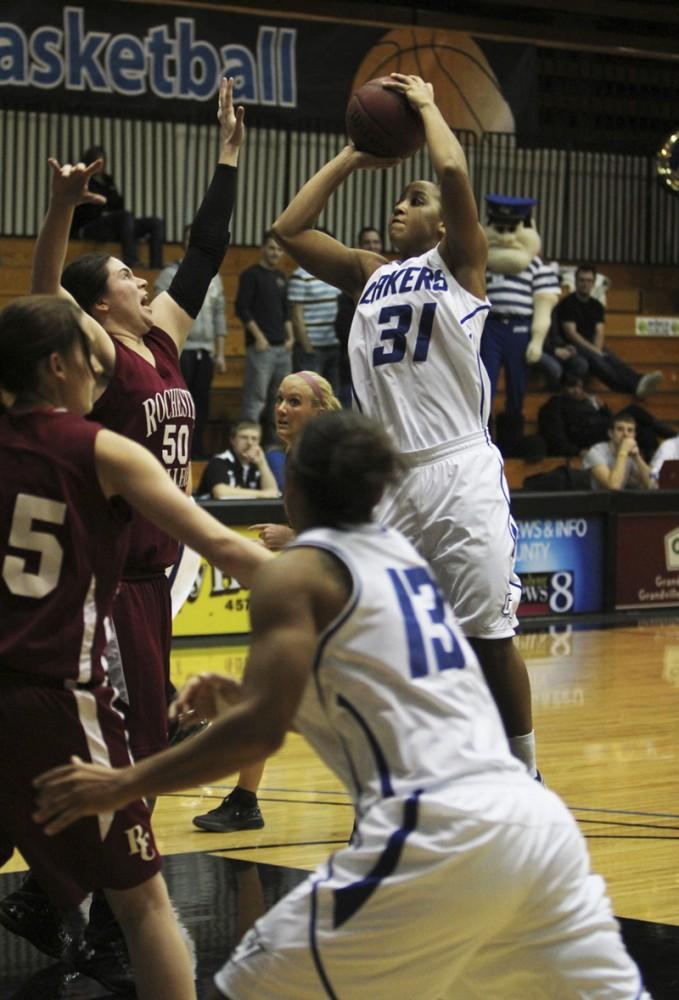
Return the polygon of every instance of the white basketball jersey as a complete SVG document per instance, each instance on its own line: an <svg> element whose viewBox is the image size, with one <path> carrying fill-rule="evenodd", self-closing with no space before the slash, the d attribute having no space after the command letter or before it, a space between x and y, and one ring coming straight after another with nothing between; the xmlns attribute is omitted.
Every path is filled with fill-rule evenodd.
<svg viewBox="0 0 679 1000"><path fill-rule="evenodd" d="M331 552L349 569L354 586L347 606L320 638L313 676L308 683L294 724L351 792L360 815L381 799L406 797L421 789L446 798L454 795L453 784L461 779L496 780L498 771L526 773L522 765L511 756L502 724L473 652L463 636L426 563L404 537L392 529L370 524L348 531L317 529L303 533L292 545L314 546Z"/></svg>
<svg viewBox="0 0 679 1000"><path fill-rule="evenodd" d="M349 355L354 396L361 411L381 423L390 434L399 451L406 453L420 451L486 431L490 406L490 384L479 354L481 333L490 304L462 288L447 267L436 247L419 257L388 263L373 273L358 302L349 336Z"/></svg>

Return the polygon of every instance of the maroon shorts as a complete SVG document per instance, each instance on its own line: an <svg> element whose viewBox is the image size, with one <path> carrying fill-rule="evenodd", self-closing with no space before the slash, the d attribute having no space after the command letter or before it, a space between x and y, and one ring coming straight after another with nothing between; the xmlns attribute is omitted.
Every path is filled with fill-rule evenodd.
<svg viewBox="0 0 679 1000"><path fill-rule="evenodd" d="M113 691L108 687L73 690L0 678L0 844L13 843L55 903L65 910L77 905L95 888L132 889L159 872L162 863L153 836L148 809L141 800L113 814L83 818L58 835L49 838L31 817L36 805L32 778L55 766L68 763L71 755L119 767L130 763L126 732L120 714L110 707Z"/></svg>
<svg viewBox="0 0 679 1000"><path fill-rule="evenodd" d="M122 581L113 606L114 642L107 650L111 683L118 688L125 704L124 711L129 734L130 746L135 760L143 759L167 747L167 697L172 629L172 616L169 584L163 573L157 576ZM117 643L118 667L116 667L114 647ZM122 670L122 681L117 671Z"/></svg>

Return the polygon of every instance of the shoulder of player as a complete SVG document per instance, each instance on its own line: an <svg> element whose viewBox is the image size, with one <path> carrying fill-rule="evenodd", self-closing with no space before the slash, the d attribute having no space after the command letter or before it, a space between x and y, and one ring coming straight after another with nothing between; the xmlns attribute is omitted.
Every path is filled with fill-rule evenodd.
<svg viewBox="0 0 679 1000"><path fill-rule="evenodd" d="M331 577L342 573L343 561L328 550L310 542L305 545L303 541L285 549L272 561L264 565L258 572L258 581L261 576L269 584L280 585L285 588L286 595L294 594L294 591L309 593L318 592L327 586Z"/></svg>
<svg viewBox="0 0 679 1000"><path fill-rule="evenodd" d="M340 614L351 594L352 582L348 568L340 558L317 546L303 544L285 549L274 559L258 569L251 591L251 613L254 625L284 623L313 619L317 633L321 631ZM285 593L285 601L281 600L281 593Z"/></svg>

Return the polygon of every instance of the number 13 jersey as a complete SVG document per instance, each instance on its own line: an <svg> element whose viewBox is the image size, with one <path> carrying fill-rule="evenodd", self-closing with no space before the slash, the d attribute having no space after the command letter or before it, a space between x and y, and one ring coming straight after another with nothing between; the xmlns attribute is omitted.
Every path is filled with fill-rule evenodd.
<svg viewBox="0 0 679 1000"><path fill-rule="evenodd" d="M349 355L354 398L360 410L383 425L401 453L416 452L486 432L490 406L490 383L479 352L481 334L490 303L471 294L460 285L445 264L436 247L421 256L386 264L373 273L357 304L349 339Z"/></svg>
<svg viewBox="0 0 679 1000"><path fill-rule="evenodd" d="M471 647L467 643L426 562L399 532L372 523L347 530L315 529L303 532L290 546L316 547L332 553L350 572L353 591L343 611L320 637L313 670L295 719L295 727L350 790L360 815L383 799L408 797L420 789L448 795L451 783L460 780L497 781L497 773L525 773L523 766L510 755L501 721Z"/></svg>

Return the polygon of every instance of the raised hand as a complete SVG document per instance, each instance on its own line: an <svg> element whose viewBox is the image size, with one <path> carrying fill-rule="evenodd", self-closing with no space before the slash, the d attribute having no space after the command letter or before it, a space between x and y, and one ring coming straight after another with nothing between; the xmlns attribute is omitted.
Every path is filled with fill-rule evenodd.
<svg viewBox="0 0 679 1000"><path fill-rule="evenodd" d="M114 769L98 764L84 763L78 756L71 756L71 764L51 769L33 780L33 784L37 791L37 807L33 814L33 820L44 825L45 833L50 836L58 833L83 816L112 812L126 804L132 796L125 790L125 775L130 769Z"/></svg>
<svg viewBox="0 0 679 1000"><path fill-rule="evenodd" d="M52 173L52 198L73 206L84 203L105 204L106 198L89 190L88 185L90 177L101 168L103 161L99 159L88 165L82 163L61 165L55 157L48 158L48 164Z"/></svg>
<svg viewBox="0 0 679 1000"><path fill-rule="evenodd" d="M238 152L243 141L245 132L244 125L244 117L245 111L243 106L239 106L234 109L233 100L233 78L229 77L221 80L219 92L218 109L218 118L221 128L221 143L220 162L230 163L235 166L234 157L237 161Z"/></svg>
<svg viewBox="0 0 679 1000"><path fill-rule="evenodd" d="M424 81L421 77L414 75L409 75L398 73L391 73L389 78L383 84L386 88L397 90L404 95L413 108L420 110L424 107L435 103L433 85Z"/></svg>

